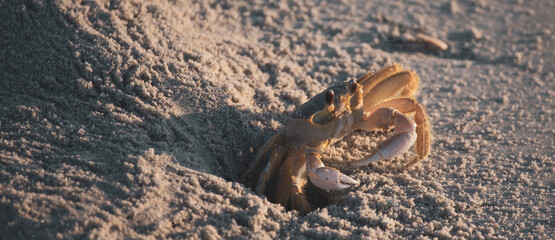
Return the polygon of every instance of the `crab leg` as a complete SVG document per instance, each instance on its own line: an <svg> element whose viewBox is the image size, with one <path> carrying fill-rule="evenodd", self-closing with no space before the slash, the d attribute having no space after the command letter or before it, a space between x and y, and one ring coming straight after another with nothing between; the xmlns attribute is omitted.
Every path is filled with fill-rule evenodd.
<svg viewBox="0 0 555 240"><path fill-rule="evenodd" d="M288 202L290 198L291 191L291 187L294 183L293 178L293 163L296 159L292 156L288 156L283 163L280 168L279 175L279 181L275 193L275 202L280 204L286 208Z"/></svg>
<svg viewBox="0 0 555 240"><path fill-rule="evenodd" d="M402 66L398 63L394 63L390 66L388 66L383 68L377 72L376 73L370 72L366 74L358 79L357 78L357 83L362 85L363 87L363 95L365 95L377 85L379 84L393 75L402 71Z"/></svg>
<svg viewBox="0 0 555 240"><path fill-rule="evenodd" d="M409 98L394 98L379 104L370 110L369 114L366 114L363 120L355 125L353 128L368 131L381 129L385 129L393 123L395 127L394 136L388 140L366 160L355 163L355 166L359 166L366 165L372 162L380 159L394 157L408 150L415 142L413 138L416 140L416 150L418 157L416 157L403 168L403 170L415 164L419 161L426 158L429 154L430 140L429 124L427 120L427 116L424 109L415 99ZM405 114L414 113L414 121Z"/></svg>
<svg viewBox="0 0 555 240"><path fill-rule="evenodd" d="M265 188L271 177L282 163L284 160L286 152L283 147L279 146L278 146L274 148L273 149L271 153L270 153L268 162L263 170L259 175L259 177L255 188L255 192L259 194L263 194Z"/></svg>
<svg viewBox="0 0 555 240"><path fill-rule="evenodd" d="M306 199L303 190L305 185L307 181L305 176L306 174L306 165L305 163L306 159L304 155L304 148L300 148L297 153L298 157L297 161L293 162L291 173L291 179L292 181L290 191L290 202L292 207L297 210L303 215L308 213L311 211L311 207L309 203Z"/></svg>
<svg viewBox="0 0 555 240"><path fill-rule="evenodd" d="M398 94L403 97L412 97L417 90L419 81L418 77L415 72L409 71L403 71L394 74L373 87L364 97L364 106L365 112L369 112L368 110L378 104L385 99L388 99ZM366 86L364 86L365 90L366 92Z"/></svg>
<svg viewBox="0 0 555 240"><path fill-rule="evenodd" d="M360 183L358 181L349 177L342 173L338 170L330 167L326 167L321 160L321 156L315 151L308 150L306 154L306 165L309 177L313 184L318 187L325 190L334 190L343 189L349 187L347 184L351 184L355 185Z"/></svg>
<svg viewBox="0 0 555 240"><path fill-rule="evenodd" d="M250 163L248 170L241 176L241 180L242 182L246 182L252 175L257 174L254 172L259 171L259 170L261 166L260 166L262 162L263 156L269 151L282 143L285 138L285 132L279 132L266 142L259 150L256 154L254 159L255 160ZM272 160L271 158L269 162L267 165L271 164ZM268 168L268 166L265 167Z"/></svg>
<svg viewBox="0 0 555 240"><path fill-rule="evenodd" d="M353 163L353 166L359 167L360 166L364 166L376 161L397 156L407 151L415 142L417 138L416 129L417 125L411 118L392 108L380 108L368 117L369 121L362 123L366 125L361 126L363 129L385 127L389 126L390 121L395 125L394 136L382 144L366 159Z"/></svg>
<svg viewBox="0 0 555 240"><path fill-rule="evenodd" d="M306 170L304 153L303 148L291 147L287 154L288 156L283 163L279 172L279 180L275 194L275 201L285 207L286 207L290 201L293 208L304 214L310 212L310 205L304 197L303 188L306 182L304 177Z"/></svg>
<svg viewBox="0 0 555 240"><path fill-rule="evenodd" d="M374 109L390 107L395 109L404 114L410 113L414 113L414 120L417 124L416 131L417 135L416 146L416 150L418 158L413 159L410 163L405 166L405 169L415 164L420 160L425 159L429 155L429 151L431 143L430 126L428 122L428 117L425 110L415 99L411 98L394 98L386 101L376 106Z"/></svg>

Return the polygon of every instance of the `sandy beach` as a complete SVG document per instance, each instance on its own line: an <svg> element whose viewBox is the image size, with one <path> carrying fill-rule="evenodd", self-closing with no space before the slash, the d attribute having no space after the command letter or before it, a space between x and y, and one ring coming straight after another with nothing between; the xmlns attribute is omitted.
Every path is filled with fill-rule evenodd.
<svg viewBox="0 0 555 240"><path fill-rule="evenodd" d="M0 239L425 239L551 239L555 234L554 210L555 102L555 1L534 0L486 1L482 0L398 1L171 1L31 0L0 2ZM417 73L420 79L417 99L427 110L433 134L430 157L405 171L399 171L415 154L413 150L392 159L353 169L348 164L364 157L393 134L356 131L325 150L322 161L361 182L346 189L315 194L326 200L306 216L286 209L253 192L239 180L261 145L284 127L289 112L330 86L377 70L396 62ZM422 41L421 35L440 40L447 44L445 51Z"/></svg>

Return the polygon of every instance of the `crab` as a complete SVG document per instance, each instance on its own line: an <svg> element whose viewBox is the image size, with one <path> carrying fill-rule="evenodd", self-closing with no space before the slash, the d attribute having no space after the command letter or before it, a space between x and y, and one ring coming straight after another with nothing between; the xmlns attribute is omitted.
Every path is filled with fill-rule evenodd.
<svg viewBox="0 0 555 240"><path fill-rule="evenodd" d="M309 178L314 186L327 191L343 189L360 184L359 182L334 168L325 166L321 159L324 149L354 131L382 131L394 127L393 135L381 144L365 158L349 163L350 167L361 167L376 161L395 157L407 151L414 145L416 154L402 169L410 167L428 157L430 149L430 128L426 111L414 97L420 78L412 71L403 69L399 63L395 63L375 73L370 72L355 80L348 80L330 87L295 109L285 124L285 129L279 132L260 147L249 167L242 177L243 182L250 183L256 193L269 196L271 201L296 210L304 214L310 212L312 208L305 195L304 188Z"/></svg>

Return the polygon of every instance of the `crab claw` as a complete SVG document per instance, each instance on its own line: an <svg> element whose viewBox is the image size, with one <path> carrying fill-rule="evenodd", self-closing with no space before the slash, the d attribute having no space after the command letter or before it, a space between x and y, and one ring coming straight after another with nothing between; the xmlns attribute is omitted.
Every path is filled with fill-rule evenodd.
<svg viewBox="0 0 555 240"><path fill-rule="evenodd" d="M315 170L315 174L310 174L310 179L313 184L319 188L326 190L337 190L346 188L350 186L350 184L356 185L360 183L355 179L351 178L335 169L330 167L322 167Z"/></svg>
<svg viewBox="0 0 555 240"><path fill-rule="evenodd" d="M319 154L315 152L309 151L306 156L307 164L307 169L309 177L312 183L319 188L326 190L337 190L346 188L350 186L350 184L356 185L360 183L357 180L353 179L342 173L338 170L330 167L326 167L321 160Z"/></svg>

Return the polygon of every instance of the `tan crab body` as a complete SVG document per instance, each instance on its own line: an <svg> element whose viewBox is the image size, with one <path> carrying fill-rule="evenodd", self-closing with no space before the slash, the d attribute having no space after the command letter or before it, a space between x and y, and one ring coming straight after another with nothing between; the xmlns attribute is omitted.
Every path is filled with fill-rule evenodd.
<svg viewBox="0 0 555 240"><path fill-rule="evenodd" d="M278 133L259 149L247 172L242 177L243 181L252 185L257 193L271 195L271 200L304 213L308 213L311 209L303 190L307 176L316 187L326 190L346 189L350 184L355 185L359 182L343 174L334 168L326 167L321 160L321 154L326 147L341 139L346 135L356 130L371 131L387 129L391 126L395 127L393 136L384 142L366 158L352 163L353 166L363 166L375 161L395 157L405 152L415 145L417 156L407 164L406 168L427 157L429 153L430 139L429 126L425 110L414 98L419 79L413 71L403 71L400 64L396 63L375 73L370 72L355 81L346 81L332 86L297 108L286 122L284 131ZM277 178L277 184L269 186L270 181ZM408 114L414 115L411 119Z"/></svg>

